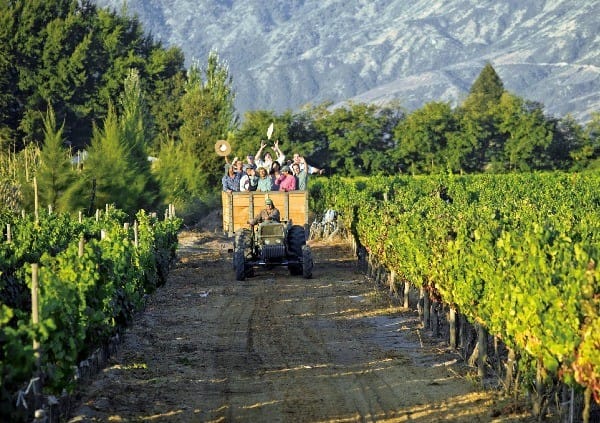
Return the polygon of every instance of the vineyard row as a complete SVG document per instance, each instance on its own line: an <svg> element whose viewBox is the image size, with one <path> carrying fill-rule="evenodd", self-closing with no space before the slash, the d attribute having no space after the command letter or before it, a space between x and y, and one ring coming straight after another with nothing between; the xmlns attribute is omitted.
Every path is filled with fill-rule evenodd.
<svg viewBox="0 0 600 423"><path fill-rule="evenodd" d="M74 219L70 216L48 212L36 217L0 214L0 225L5 229L0 247L0 420L19 421L31 419L32 406L22 394L29 393L32 380L40 381L44 395L54 395L69 392L75 386L79 363L91 356L124 328L135 312L143 306L146 296L165 282L177 249L177 233L181 225L181 220L173 216L160 220L142 210L136 216L135 222L129 224L127 215L119 210L108 207L103 214L97 213L95 218Z"/></svg>
<svg viewBox="0 0 600 423"><path fill-rule="evenodd" d="M547 173L540 174L459 176L447 175L423 178L407 177L376 177L365 179L332 178L313 187L317 210L335 206L343 222L369 256L390 271L397 283L411 284L426 293L426 300L443 304L453 313L458 313L505 344L512 359L505 362L505 368L514 363L522 385L542 399L561 384L583 392L587 406L583 414L589 413L590 398L600 402L600 248L600 175Z"/></svg>

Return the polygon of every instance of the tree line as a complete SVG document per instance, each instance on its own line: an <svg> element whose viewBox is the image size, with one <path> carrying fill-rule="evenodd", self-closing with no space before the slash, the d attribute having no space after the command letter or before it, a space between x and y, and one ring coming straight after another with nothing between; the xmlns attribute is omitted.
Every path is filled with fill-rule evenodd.
<svg viewBox="0 0 600 423"><path fill-rule="evenodd" d="M63 211L87 210L110 203L129 212L158 207L169 202L176 205L184 217L196 215L216 201L224 162L214 152L215 141L226 138L232 146L232 157L256 153L269 125L274 122L273 139L278 139L285 154L299 153L329 173L352 176L369 175L501 172L548 170L579 171L597 167L600 150L600 114L596 113L586 125L569 116L558 118L545 115L542 104L528 101L508 92L491 64L486 64L464 100L457 107L445 102L431 102L414 111L404 110L400 101L379 105L348 102L338 108L327 102L281 113L267 110L249 110L241 120L236 111L233 78L226 63L213 51L204 63L195 62L186 68L184 55L178 47L166 48L145 33L137 18L128 16L126 8L118 12L95 7L89 0L0 0L0 197L13 208L32 208L32 179L35 175L42 202Z"/></svg>

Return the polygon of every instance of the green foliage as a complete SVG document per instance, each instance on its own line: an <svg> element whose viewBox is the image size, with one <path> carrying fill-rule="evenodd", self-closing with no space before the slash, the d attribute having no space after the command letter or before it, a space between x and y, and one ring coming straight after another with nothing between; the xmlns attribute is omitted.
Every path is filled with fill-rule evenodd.
<svg viewBox="0 0 600 423"><path fill-rule="evenodd" d="M328 141L328 154L327 161L332 169L345 175L352 176L389 172L389 163L386 156L383 152L390 147L390 141L385 137L386 117L378 115L376 106L362 103L358 104L349 103L347 107L340 107L320 118L316 123L317 129L325 135Z"/></svg>
<svg viewBox="0 0 600 423"><path fill-rule="evenodd" d="M141 85L139 74L137 70L131 68L130 73L124 82L124 88L121 98L121 104L122 110L119 119L121 133L127 159L134 178L130 186L131 195L135 196L134 210L150 208L156 205L158 190L157 184L150 171L150 165L148 159L148 149L147 140L152 139L152 119L148 112Z"/></svg>
<svg viewBox="0 0 600 423"><path fill-rule="evenodd" d="M261 140L267 141L267 130L271 123L273 123L273 131L271 141L280 140L280 146L283 150L285 144L288 142L287 135L288 122L283 119L283 116L279 116L271 111L258 110L256 111L249 111L245 113L243 122L235 133L235 139L230 143L232 148L231 157L238 157L245 160L246 155L250 154L254 155L259 149L261 144Z"/></svg>
<svg viewBox="0 0 600 423"><path fill-rule="evenodd" d="M534 169L548 169L553 168L549 151L552 143L552 132L549 124L544 117L541 108L536 106L531 107L519 98L506 92L501 96L498 112L500 116L498 127L499 131L507 137L504 149L506 167L510 170L528 171Z"/></svg>
<svg viewBox="0 0 600 423"><path fill-rule="evenodd" d="M384 266L396 272L400 279L425 287L428 292L467 316L469 320L478 322L519 353L524 386L534 387L536 371L569 384L579 383L598 396L600 360L597 354L600 286L598 236L600 232L597 205L600 200L600 178L596 175L546 174L485 175L461 177L451 175L425 178L395 177L341 182L336 178L322 181L319 187L320 202L316 206L334 207L362 245Z"/></svg>
<svg viewBox="0 0 600 423"><path fill-rule="evenodd" d="M119 16L106 10L98 9L88 1L58 0L43 1L39 0L23 1L3 2L0 11L0 72L0 143L2 147L16 142L19 150L28 142L40 142L43 137L43 122L39 112L45 110L47 102L51 101L58 120L64 122L64 134L74 148L83 149L89 142L92 133L93 121L106 117L109 103L116 104L121 90L121 84L132 68L138 69L142 78L147 80L146 90L152 93L149 109L160 119L160 130L176 129L179 122L165 123L165 117L174 115L173 109L181 94L181 85L177 81L181 78L184 61L182 53L174 48L167 50L143 35L143 31L137 19Z"/></svg>
<svg viewBox="0 0 600 423"><path fill-rule="evenodd" d="M208 66L203 70L196 64L192 65L189 71L186 92L181 101L181 118L183 123L180 129L181 142L185 160L179 164L186 189L196 196L215 191L219 188L222 174L222 167L215 160L214 146L217 140L227 138L228 134L237 127L237 118L234 112L234 93L232 89L232 79L225 64L220 62L217 53L211 52L208 59ZM196 174L190 175L193 170Z"/></svg>
<svg viewBox="0 0 600 423"><path fill-rule="evenodd" d="M489 110L494 108L499 101L504 91L504 86L502 81L489 61L484 67L478 77L471 86L469 93L463 104L464 108L475 112L484 113Z"/></svg>
<svg viewBox="0 0 600 423"><path fill-rule="evenodd" d="M165 281L174 258L177 245L177 233L181 225L180 219L157 220L141 210L137 215L139 223L136 228L139 242L135 244L133 226L125 228L123 224L128 215L124 212L110 208L97 219L84 219L82 223L72 220L67 214L42 213L37 223L31 218L17 218L13 215L0 214L0 224L10 223L14 230L14 244L0 243L0 330L0 419L11 420L20 412L14 408L13 395L29 381L35 370L32 342L35 338L41 345L40 370L43 374L44 393L58 394L73 387L75 366L114 335L118 327L122 327L143 304L143 297ZM40 324L32 325L29 298L18 304L8 295L11 290L23 290L27 292L31 289L32 262L39 263L39 296ZM80 255L79 240L84 240L84 247Z"/></svg>
<svg viewBox="0 0 600 423"><path fill-rule="evenodd" d="M50 205L54 211L62 211L62 207L58 207L61 194L72 182L74 178L69 151L63 147L64 138L63 133L64 124L58 129L53 109L50 105L43 121L44 125L44 142L40 156L40 166L36 173L40 204L45 205Z"/></svg>
<svg viewBox="0 0 600 423"><path fill-rule="evenodd" d="M455 143L461 138L458 134L458 124L457 119L448 103L428 103L422 108L412 113L395 128L394 134L398 144L393 157L401 163L404 170L413 174L418 173L435 173L448 167L455 172L464 168L464 156L470 153L471 149L464 149L462 145Z"/></svg>
<svg viewBox="0 0 600 423"><path fill-rule="evenodd" d="M136 198L132 197L132 193L137 193L142 187L135 185L136 179L135 169L130 164L127 147L122 138L122 134L115 110L111 107L104 123L104 128L95 130L93 139L88 151L88 157L85 162L84 169L76 182L65 194L68 203L72 205L72 210L84 210L90 215L98 208L106 204L114 204L128 211L135 210L135 204Z"/></svg>
<svg viewBox="0 0 600 423"><path fill-rule="evenodd" d="M23 414L13 408L14 394L13 390L22 383L30 378L34 369L34 360L32 343L35 333L28 321L28 316L18 310L15 310L0 302L0 417L6 417L8 421L23 419Z"/></svg>
<svg viewBox="0 0 600 423"><path fill-rule="evenodd" d="M129 76L125 81L121 103L122 111L120 117L114 108L110 107L102 129L95 130L84 167L76 182L65 192L65 202L70 205L70 210L87 210L89 215L97 208L109 204L114 204L132 214L137 210L154 206L159 195L159 189L150 170L146 140L150 135L149 117L145 108L138 72L132 69Z"/></svg>
<svg viewBox="0 0 600 423"><path fill-rule="evenodd" d="M180 49L174 48L166 50L158 47L152 50L146 69L146 76L147 84L155 88L144 91L148 99L147 102L150 113L154 120L156 137L147 141L149 153L153 156L158 156L161 140L178 137L179 129L182 123L180 119L180 98L184 95L185 75L183 71L184 61L184 56Z"/></svg>

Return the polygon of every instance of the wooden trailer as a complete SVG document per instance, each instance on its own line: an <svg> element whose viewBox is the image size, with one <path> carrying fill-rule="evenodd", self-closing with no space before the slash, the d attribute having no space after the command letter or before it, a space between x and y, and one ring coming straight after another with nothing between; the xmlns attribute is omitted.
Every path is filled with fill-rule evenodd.
<svg viewBox="0 0 600 423"><path fill-rule="evenodd" d="M270 198L273 202L275 207L279 209L282 222L289 221L294 225L300 225L304 227L307 234L309 229L308 200L308 191L292 191L288 192L278 191L261 192L257 191L246 191L244 192L234 192L230 193L222 192L222 199L223 231L230 237L234 235L236 231L242 228L249 228L248 220L259 214L261 210L265 208L265 202L266 198Z"/></svg>

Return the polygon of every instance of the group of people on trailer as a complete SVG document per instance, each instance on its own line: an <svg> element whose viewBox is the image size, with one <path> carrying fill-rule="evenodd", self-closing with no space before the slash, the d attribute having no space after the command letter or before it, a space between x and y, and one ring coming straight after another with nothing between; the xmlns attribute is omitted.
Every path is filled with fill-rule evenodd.
<svg viewBox="0 0 600 423"><path fill-rule="evenodd" d="M272 148L273 152L277 155L275 160L269 151L263 152L267 146L266 141L261 141L261 145L256 154L246 156L246 163L236 157L231 163L227 162L225 166L225 173L222 179L222 191L227 192L252 191L283 191L306 190L308 176L314 174L323 174L324 170L309 165L302 156L297 153L293 154L293 159L287 161L276 140Z"/></svg>

